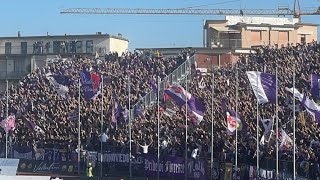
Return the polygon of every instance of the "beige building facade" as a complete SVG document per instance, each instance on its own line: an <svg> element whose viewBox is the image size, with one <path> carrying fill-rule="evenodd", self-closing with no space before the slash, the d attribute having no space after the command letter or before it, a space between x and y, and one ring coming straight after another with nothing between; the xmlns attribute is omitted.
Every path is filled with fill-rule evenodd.
<svg viewBox="0 0 320 180"><path fill-rule="evenodd" d="M79 35L58 35L50 36L52 35L42 36L20 36L20 34L15 37L0 37L0 55L3 54L9 55L12 54L16 55L19 54L62 54L73 53L82 54L80 53L88 54L97 52L102 55L106 53L113 52L117 52L120 54L128 50L128 45L129 41L121 36L122 35L115 36L107 34L102 34L100 31L95 34Z"/></svg>
<svg viewBox="0 0 320 180"><path fill-rule="evenodd" d="M317 39L317 31L318 25L309 23L300 23L298 19L283 18L277 17L254 17L232 16L226 16L225 20L207 20L204 26L205 33L204 34L205 43L204 43L207 48L228 48L232 49L251 48L252 46L267 45L269 44L272 45L276 44L281 45L285 45L289 43L293 43L293 44L306 42L307 43Z"/></svg>

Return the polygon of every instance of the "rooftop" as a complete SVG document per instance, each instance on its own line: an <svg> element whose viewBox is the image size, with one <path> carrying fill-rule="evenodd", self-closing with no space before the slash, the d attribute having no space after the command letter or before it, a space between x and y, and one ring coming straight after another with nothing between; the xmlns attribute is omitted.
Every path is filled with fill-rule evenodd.
<svg viewBox="0 0 320 180"><path fill-rule="evenodd" d="M52 38L67 38L65 37L72 38L97 38L101 37L106 38L112 38L126 41L130 41L129 40L121 36L116 36L108 34L97 33L95 34L76 35L70 35L64 34L66 35L54 35L36 36L24 36L6 37L0 37L0 40L6 39L4 40L13 39L32 39L41 38L45 39Z"/></svg>

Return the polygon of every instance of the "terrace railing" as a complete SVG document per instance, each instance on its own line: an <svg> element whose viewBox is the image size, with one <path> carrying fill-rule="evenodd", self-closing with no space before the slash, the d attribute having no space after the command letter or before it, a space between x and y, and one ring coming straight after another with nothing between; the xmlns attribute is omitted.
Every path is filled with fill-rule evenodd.
<svg viewBox="0 0 320 180"><path fill-rule="evenodd" d="M195 64L196 59L196 55L194 55L189 58L171 73L164 78L160 83L160 86L158 87L160 92L163 92L165 89L166 82L168 82L171 84L176 83L180 84L186 77L188 81L189 80L191 76L190 75L191 69L191 65L194 64ZM148 108L152 106L156 103L157 99L157 94L151 90L143 97L141 97L135 105L133 105L130 111L131 115L131 118L134 114L134 111L137 106L141 106L145 108Z"/></svg>

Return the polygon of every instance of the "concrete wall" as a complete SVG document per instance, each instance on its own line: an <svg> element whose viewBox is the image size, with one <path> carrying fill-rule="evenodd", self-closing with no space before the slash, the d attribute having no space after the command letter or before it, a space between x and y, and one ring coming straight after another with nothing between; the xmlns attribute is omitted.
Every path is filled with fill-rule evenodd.
<svg viewBox="0 0 320 180"><path fill-rule="evenodd" d="M120 55L124 52L128 50L128 43L130 42L114 38L110 38L108 39L109 43L109 47L108 45L109 48L107 53L112 52L118 52L119 56Z"/></svg>
<svg viewBox="0 0 320 180"><path fill-rule="evenodd" d="M12 79L18 79L23 76L24 76L30 72L31 68L31 57L29 56L1 56L0 59L0 79L7 79L5 78Z"/></svg>
<svg viewBox="0 0 320 180"><path fill-rule="evenodd" d="M12 176L0 175L0 179L7 180L49 180L52 178L49 176Z"/></svg>

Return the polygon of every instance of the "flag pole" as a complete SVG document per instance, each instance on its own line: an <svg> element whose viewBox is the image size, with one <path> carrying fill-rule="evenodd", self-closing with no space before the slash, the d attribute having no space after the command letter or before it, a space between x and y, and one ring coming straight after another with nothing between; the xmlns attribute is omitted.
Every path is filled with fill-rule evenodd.
<svg viewBox="0 0 320 180"><path fill-rule="evenodd" d="M102 169L103 161L103 146L102 148L103 144L102 140L103 128L103 112L104 108L103 110L104 98L104 89L103 91L104 85L104 80L103 76L100 77L102 78L101 85L101 128L100 126L101 130L101 135L100 139L101 137L100 142L101 142L100 147L100 174L101 178L103 176L102 173L103 167Z"/></svg>
<svg viewBox="0 0 320 180"><path fill-rule="evenodd" d="M187 180L187 164L188 152L187 154L188 146L187 142L188 138L188 129L187 114L187 95L185 95L185 102L186 100L185 109L185 180ZM188 90L188 82L187 78L188 78L187 68L187 64L185 64L185 73L186 73L185 77L186 89L186 93Z"/></svg>
<svg viewBox="0 0 320 180"><path fill-rule="evenodd" d="M296 149L295 141L296 136L295 131L296 126L295 122L296 124L295 108L295 96L294 98L295 90L295 62L293 62L293 179L296 179L296 159L295 155Z"/></svg>
<svg viewBox="0 0 320 180"><path fill-rule="evenodd" d="M236 140L235 144L236 142L235 151L235 178L237 179L238 163L238 155L237 150L238 152L238 147L237 142L238 144L238 129L237 125L238 113L238 89L239 91L238 82L238 66L236 63Z"/></svg>
<svg viewBox="0 0 320 180"><path fill-rule="evenodd" d="M81 83L79 78L78 83L78 175L80 175L80 148L81 142L80 138L81 134L80 130L81 126L80 124L81 122L81 116L80 118L81 111L81 107L80 103L81 103L80 99L81 95Z"/></svg>
<svg viewBox="0 0 320 180"><path fill-rule="evenodd" d="M7 91L6 96L6 118L8 121L9 112L8 114L9 108L9 89L8 80L6 80L6 93ZM8 133L6 129L6 152L5 154L7 160L8 157Z"/></svg>
<svg viewBox="0 0 320 180"><path fill-rule="evenodd" d="M157 179L159 180L160 176L160 172L159 168L160 162L160 108L159 110L160 106L160 99L159 101L160 97L160 78L158 75L157 80L157 90L158 88L157 95L157 102L158 112L157 117L158 115L157 119L158 119L157 123L158 143L158 150L157 155L158 153L157 161L158 159L157 166Z"/></svg>
<svg viewBox="0 0 320 180"><path fill-rule="evenodd" d="M214 134L213 136L214 128L214 122L213 124L214 116L214 97L213 99L214 93L214 72L212 67L212 87L211 92L212 90L211 107L212 111L211 112L211 179L213 179L213 166L214 150L213 144L214 142Z"/></svg>
<svg viewBox="0 0 320 180"><path fill-rule="evenodd" d="M128 77L128 95L129 103L128 101L129 107L128 106L129 114L129 142L129 157L130 155L129 162L129 166L130 180L132 179L132 165L131 167L132 163L132 143L131 140L132 142L131 132L132 134L131 130L132 126L131 117L131 107L130 109L131 103L130 97L131 93L130 95L131 88L130 85L131 87L130 76L130 72L129 70Z"/></svg>
<svg viewBox="0 0 320 180"><path fill-rule="evenodd" d="M278 72L277 63L276 66L276 113L275 111L276 115L276 179L279 179L279 142L278 144L279 136L279 127L278 110Z"/></svg>
<svg viewBox="0 0 320 180"><path fill-rule="evenodd" d="M259 153L260 155L259 150L259 102L257 98L256 107L256 115L257 113L256 121L257 125L256 132L257 130L256 135L256 144L257 148L256 152L257 162L256 161L257 167L256 173L257 175L257 179L259 179ZM257 77L257 87L259 87L258 84L258 74Z"/></svg>

